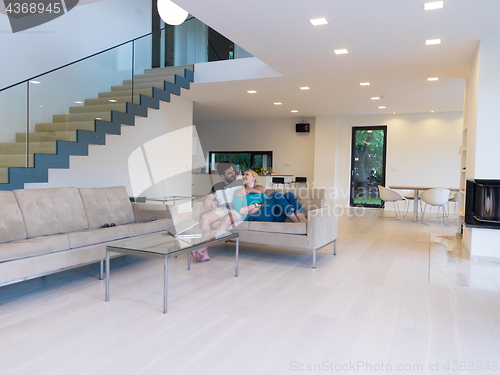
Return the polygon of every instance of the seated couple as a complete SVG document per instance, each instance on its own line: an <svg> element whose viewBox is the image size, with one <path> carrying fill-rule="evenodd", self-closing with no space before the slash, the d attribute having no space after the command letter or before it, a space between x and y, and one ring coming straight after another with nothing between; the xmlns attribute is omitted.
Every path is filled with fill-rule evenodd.
<svg viewBox="0 0 500 375"><path fill-rule="evenodd" d="M223 181L213 186L204 202L207 210L201 217L201 229L209 231L213 223L220 221L217 231L226 231L230 225L238 221L284 222L287 217L293 222L307 222L304 212L295 195L291 191L284 194L276 191L267 196L265 194L266 188L260 185L257 173L251 170L245 172L242 180L236 180L236 174L232 165L227 162L222 162L217 165L217 170ZM191 252L198 261L209 261L208 247Z"/></svg>

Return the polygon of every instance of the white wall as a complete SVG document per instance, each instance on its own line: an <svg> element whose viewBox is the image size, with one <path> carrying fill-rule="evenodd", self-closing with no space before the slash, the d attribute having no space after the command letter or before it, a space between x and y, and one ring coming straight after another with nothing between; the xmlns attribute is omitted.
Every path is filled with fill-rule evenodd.
<svg viewBox="0 0 500 375"><path fill-rule="evenodd" d="M314 147L315 131L314 118L290 118L286 119L251 120L245 121L205 122L195 122L201 144L205 152L214 151L273 151L273 172L307 177L308 181L312 181L314 173ZM311 133L296 133L295 128L296 123L304 121L311 124Z"/></svg>
<svg viewBox="0 0 500 375"><path fill-rule="evenodd" d="M500 61L500 39L490 39L488 40L481 40L479 48L472 61L469 80L468 106L469 112L467 126L467 168L466 177L472 179L500 179L500 167L498 161L498 152L495 146L496 141L500 136L500 130L498 116L498 104L500 100L500 74L497 69ZM498 246L500 239L500 230L464 227L464 244L470 251L472 259L500 261Z"/></svg>
<svg viewBox="0 0 500 375"><path fill-rule="evenodd" d="M70 169L49 169L49 183L26 184L25 188L63 187L67 186L86 187L126 186L129 196L144 196L191 195L191 180L193 135L192 128L192 101L187 100L173 95L170 103L160 102L160 110L149 109L148 118L136 117L136 126L122 125L122 135L106 135L106 145L89 145L89 156L70 156ZM142 159L137 157L138 154L147 156L147 163L144 168L138 167Z"/></svg>
<svg viewBox="0 0 500 375"><path fill-rule="evenodd" d="M477 107L476 151L475 154L475 167L474 178L479 179L500 179L500 164L497 162L498 158L498 148L492 147L500 137L500 120L498 114L498 106L500 102L500 73L498 66L500 59L500 39L493 40L481 40L480 47L480 70L478 86Z"/></svg>
<svg viewBox="0 0 500 375"><path fill-rule="evenodd" d="M460 160L459 149L461 142L463 119L462 111L442 113L391 115L343 116L337 117L337 158L342 161L337 172L336 186L339 194L336 205L348 205L350 176L351 144L352 126L387 125L387 167L386 185L407 185L449 187L458 187L460 174Z"/></svg>
<svg viewBox="0 0 500 375"><path fill-rule="evenodd" d="M2 33L0 40L0 48L2 55L2 69L0 73L0 88L5 87L113 46L151 32L151 0L108 0L85 5L79 5L63 16L47 23L31 29L12 34L8 17L0 13L0 29Z"/></svg>

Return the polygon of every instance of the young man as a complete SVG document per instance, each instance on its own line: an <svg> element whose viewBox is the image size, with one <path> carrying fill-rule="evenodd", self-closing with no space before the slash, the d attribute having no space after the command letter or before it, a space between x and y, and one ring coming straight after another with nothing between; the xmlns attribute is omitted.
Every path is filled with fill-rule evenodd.
<svg viewBox="0 0 500 375"><path fill-rule="evenodd" d="M217 164L217 171L223 181L213 185L209 193L204 201L205 206L207 210L201 217L201 228L205 230L210 230L212 224L222 219L227 215L232 223L241 220L241 215L235 209L233 203L233 195L242 196L252 193L257 193L261 194L265 193L266 188L260 185L256 186L251 189L244 188L243 183L241 179L236 180L236 174L233 165L225 161ZM207 261L210 259L208 255L208 247L192 252L192 256L201 261Z"/></svg>

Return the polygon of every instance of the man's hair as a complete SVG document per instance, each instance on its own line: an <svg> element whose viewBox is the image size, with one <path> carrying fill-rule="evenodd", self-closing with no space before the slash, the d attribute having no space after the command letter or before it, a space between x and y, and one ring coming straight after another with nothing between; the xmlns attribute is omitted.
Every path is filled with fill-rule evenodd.
<svg viewBox="0 0 500 375"><path fill-rule="evenodd" d="M223 161L218 163L216 168L219 175L225 175L225 171L229 169L234 166L228 161Z"/></svg>

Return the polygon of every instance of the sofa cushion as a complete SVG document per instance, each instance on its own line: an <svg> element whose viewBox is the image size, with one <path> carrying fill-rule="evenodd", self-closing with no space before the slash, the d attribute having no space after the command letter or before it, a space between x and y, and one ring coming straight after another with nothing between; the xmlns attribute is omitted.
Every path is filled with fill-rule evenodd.
<svg viewBox="0 0 500 375"><path fill-rule="evenodd" d="M125 238L129 237L129 229L127 225L121 225L112 227L97 229L90 229L88 230L70 233L67 234L72 249L101 243Z"/></svg>
<svg viewBox="0 0 500 375"><path fill-rule="evenodd" d="M81 230L88 229L88 221L80 194L77 188L73 187L68 187L64 188L32 189L26 189L14 190L16 198L23 216L28 238L71 232Z"/></svg>
<svg viewBox="0 0 500 375"><path fill-rule="evenodd" d="M279 222L261 222L251 221L249 223L248 230L255 231L273 233L289 234L304 235L307 233L307 223Z"/></svg>
<svg viewBox="0 0 500 375"><path fill-rule="evenodd" d="M89 229L97 229L101 228L103 224L109 224L114 223L118 226L119 225L131 223L135 221L132 206L127 192L124 186L118 187L92 188L80 188L80 192L88 219Z"/></svg>
<svg viewBox="0 0 500 375"><path fill-rule="evenodd" d="M165 231L169 227L173 225L173 224L171 219L161 219L153 221L144 223L133 223L127 225L130 233L130 237L133 237L142 235L156 232Z"/></svg>
<svg viewBox="0 0 500 375"><path fill-rule="evenodd" d="M0 191L0 243L23 240L27 238L25 226L23 218L16 199L15 194L11 191Z"/></svg>
<svg viewBox="0 0 500 375"><path fill-rule="evenodd" d="M14 242L0 244L0 262L31 257L70 249L69 238L64 234L62 235L55 235L38 237Z"/></svg>

